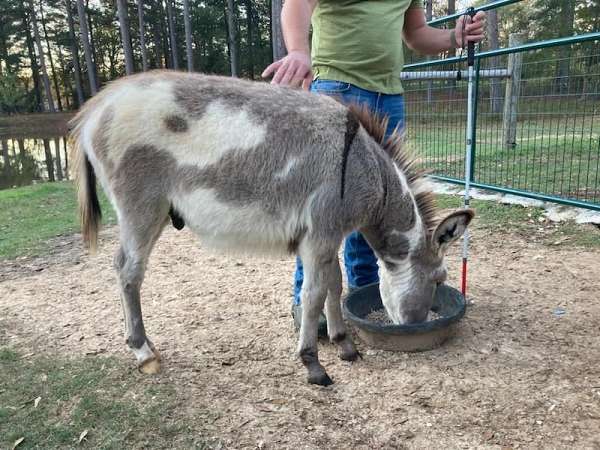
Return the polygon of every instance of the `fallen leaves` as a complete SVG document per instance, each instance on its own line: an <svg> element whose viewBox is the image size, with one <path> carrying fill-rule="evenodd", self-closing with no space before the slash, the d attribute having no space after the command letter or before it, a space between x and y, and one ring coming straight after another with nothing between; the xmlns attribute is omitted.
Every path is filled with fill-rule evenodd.
<svg viewBox="0 0 600 450"><path fill-rule="evenodd" d="M87 433L88 435L88 430L86 429L84 430L83 430L79 437L78 442L79 443L81 443L85 438L86 440Z"/></svg>

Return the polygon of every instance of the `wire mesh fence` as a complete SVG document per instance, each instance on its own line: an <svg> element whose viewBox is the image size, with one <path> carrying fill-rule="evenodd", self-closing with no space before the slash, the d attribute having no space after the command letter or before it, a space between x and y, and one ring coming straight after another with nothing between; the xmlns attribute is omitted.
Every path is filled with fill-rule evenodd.
<svg viewBox="0 0 600 450"><path fill-rule="evenodd" d="M600 210L600 32L578 41L568 38L525 50L502 54L486 51L477 59L475 80L476 92L474 146L471 179L475 186L510 190L532 197L538 197ZM457 181L464 180L467 101L467 80L463 74L457 79L456 74L467 66L464 61L454 59L447 62L437 61L406 66L404 78L407 124L407 131L412 145L420 155L423 165L433 170L435 175ZM440 79L439 71L449 71L453 78ZM518 35L512 44L519 50Z"/></svg>

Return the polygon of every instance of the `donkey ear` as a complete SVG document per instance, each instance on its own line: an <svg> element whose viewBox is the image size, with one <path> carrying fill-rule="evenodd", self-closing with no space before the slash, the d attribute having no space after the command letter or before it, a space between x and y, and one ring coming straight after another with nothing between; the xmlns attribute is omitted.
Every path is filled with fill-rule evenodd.
<svg viewBox="0 0 600 450"><path fill-rule="evenodd" d="M442 220L437 226L432 236L432 245L435 252L444 253L449 245L461 237L474 216L474 211L471 209L462 209L452 213Z"/></svg>

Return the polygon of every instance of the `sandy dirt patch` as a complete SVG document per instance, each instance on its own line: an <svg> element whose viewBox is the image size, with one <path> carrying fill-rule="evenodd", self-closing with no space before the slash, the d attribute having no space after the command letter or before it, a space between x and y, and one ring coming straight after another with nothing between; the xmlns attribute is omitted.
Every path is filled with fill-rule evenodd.
<svg viewBox="0 0 600 450"><path fill-rule="evenodd" d="M306 384L304 369L294 355L296 339L290 315L293 258L265 259L226 255L204 248L189 232L167 229L154 250L142 292L144 318L148 334L162 353L165 370L151 382L173 383L181 400L181 420L201 417L203 430L221 441L224 448L365 449L418 448L600 448L600 252L529 244L521 236L491 234L479 229L474 232L470 278L471 304L456 337L439 349L415 354L375 351L356 341L365 359L350 364L339 360L334 345L320 343L320 359L336 383L327 389ZM91 257L82 252L79 236L58 238L48 256L0 262L0 340L26 353L58 353L65 356L119 355L125 372L134 366L134 359L124 345L123 322L111 259L116 249L116 227L103 232L99 255ZM458 285L458 245L448 259L452 285Z"/></svg>

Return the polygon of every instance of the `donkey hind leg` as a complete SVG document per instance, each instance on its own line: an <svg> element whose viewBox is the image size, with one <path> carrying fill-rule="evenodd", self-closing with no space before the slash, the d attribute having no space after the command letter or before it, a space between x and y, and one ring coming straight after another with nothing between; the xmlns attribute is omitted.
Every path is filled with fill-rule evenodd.
<svg viewBox="0 0 600 450"><path fill-rule="evenodd" d="M146 335L142 316L140 300L140 290L149 256L154 245L168 221L168 207L163 214L151 218L141 226L134 226L125 220L121 220L121 245L115 258L115 268L118 275L121 294L121 301L125 318L126 334L126 342L135 355L137 360L139 370L144 373L151 374L160 372L160 355Z"/></svg>
<svg viewBox="0 0 600 450"><path fill-rule="evenodd" d="M304 280L301 292L302 312L302 318L298 348L298 353L304 365L308 371L308 383L327 386L333 383L318 359L317 334L318 328L318 320L326 299L328 286L330 282L332 261L336 259L335 250L329 251L322 249L317 245L311 245L306 238L301 244L299 250L299 255L304 265Z"/></svg>
<svg viewBox="0 0 600 450"><path fill-rule="evenodd" d="M328 330L328 334L332 343L339 345L340 349L340 359L347 361L355 361L359 355L350 335L346 331L346 327L344 323L341 308L342 276L338 259L334 258L329 271L328 284L328 293L325 305L326 307L326 313Z"/></svg>

